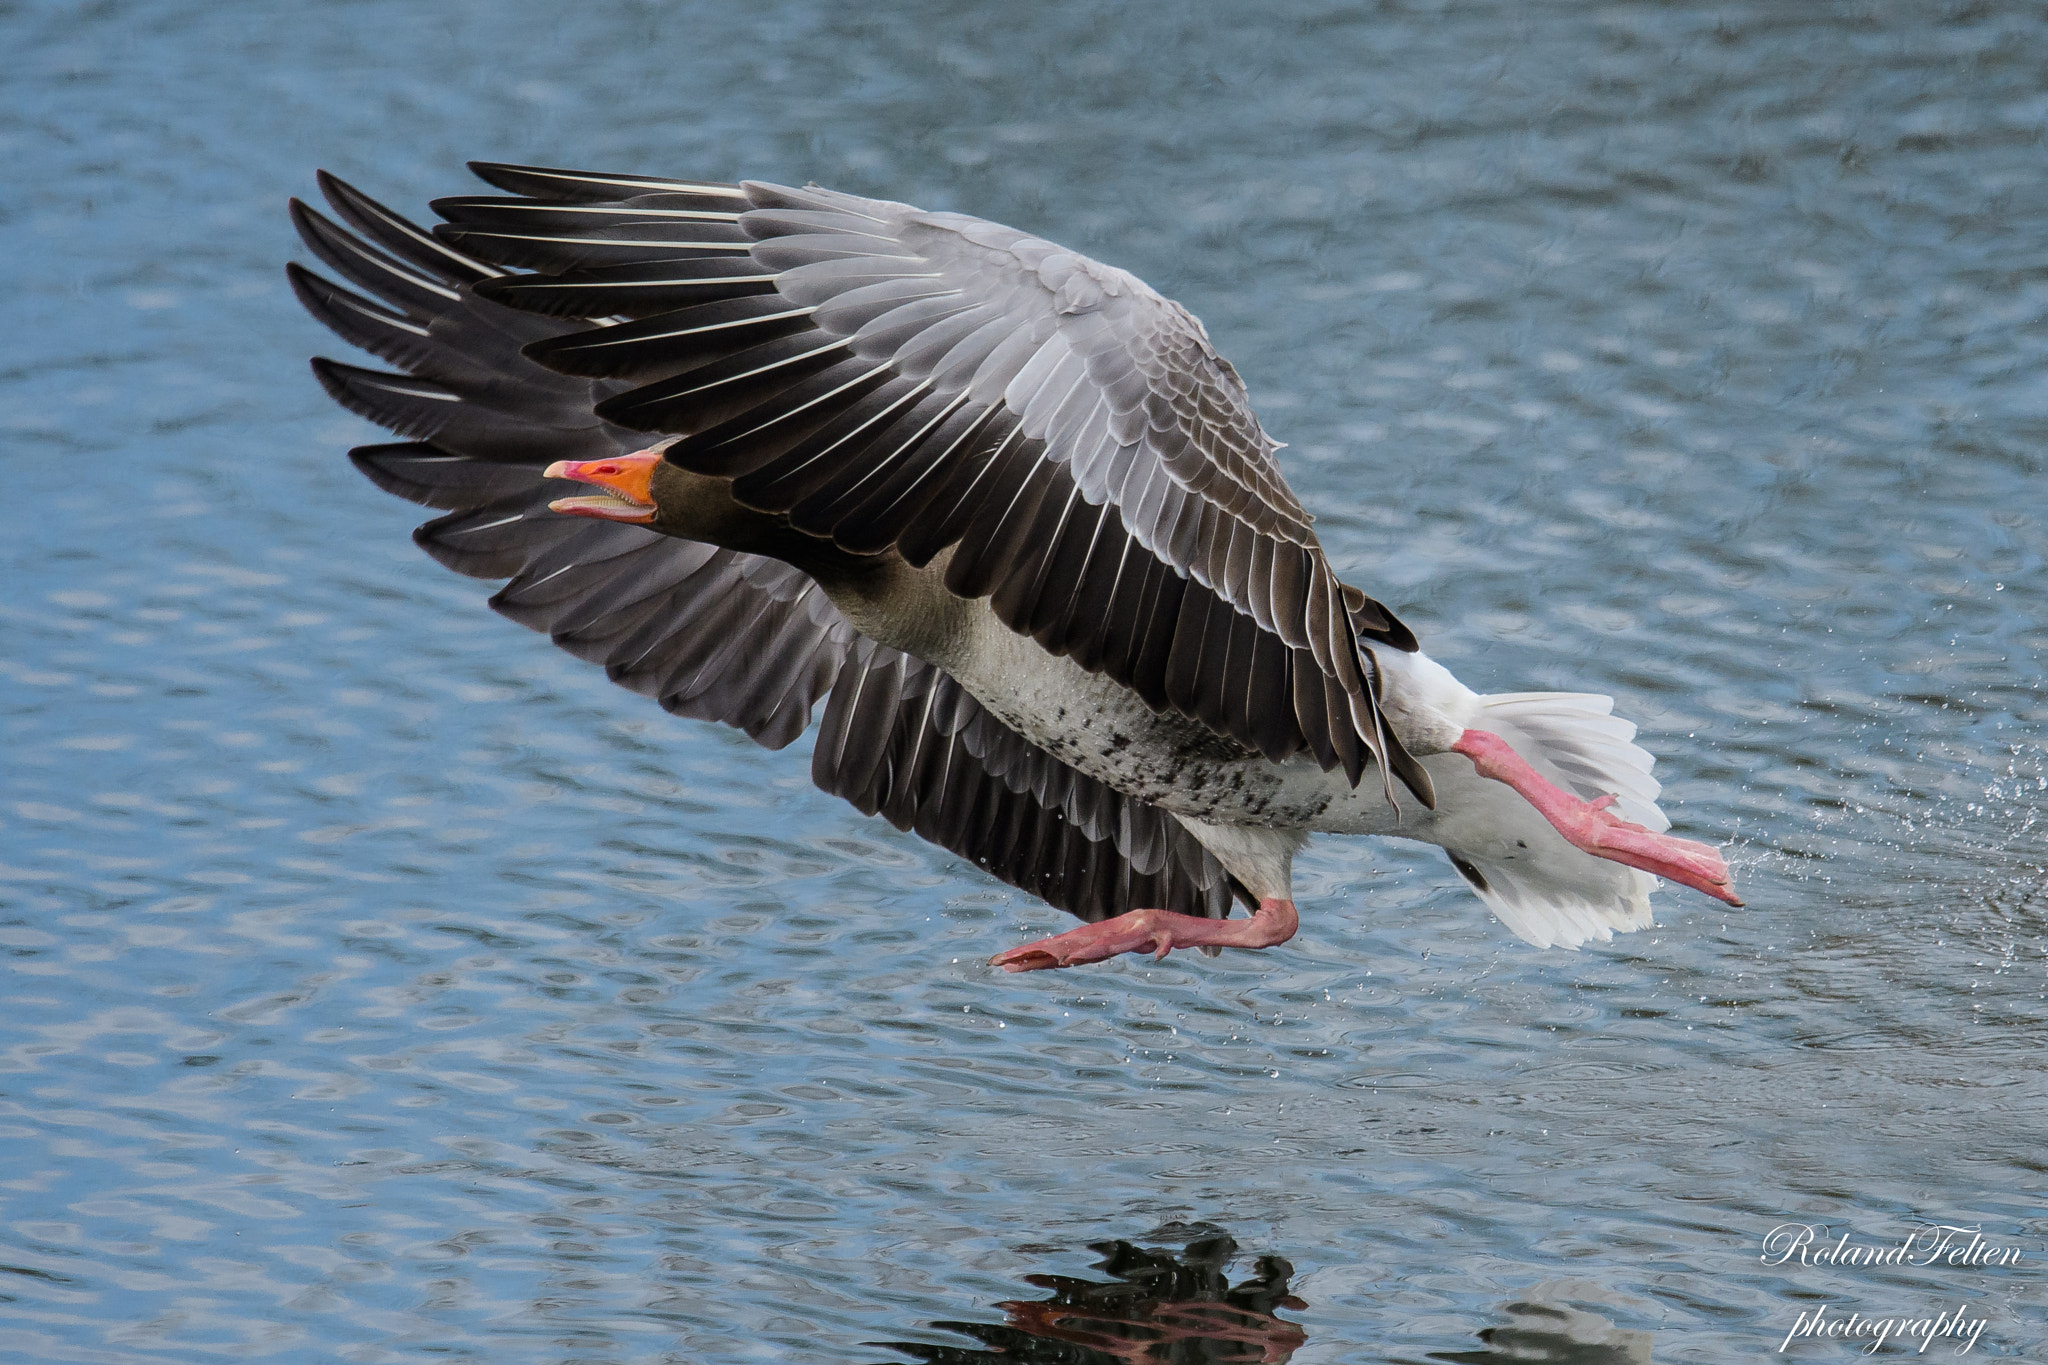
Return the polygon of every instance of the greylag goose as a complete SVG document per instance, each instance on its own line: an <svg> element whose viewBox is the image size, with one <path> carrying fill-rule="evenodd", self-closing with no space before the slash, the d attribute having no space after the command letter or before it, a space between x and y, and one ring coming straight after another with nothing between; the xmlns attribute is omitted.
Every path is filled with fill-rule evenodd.
<svg viewBox="0 0 2048 1365"><path fill-rule="evenodd" d="M293 264L294 290L318 320L402 374L315 359L316 375L336 401L408 440L353 450L354 463L380 487L445 512L415 533L425 551L460 573L508 581L490 604L679 714L730 723L770 748L790 744L824 703L812 771L818 786L958 854L1086 923L991 959L1008 971L1072 966L1135 951L1272 947L1297 932L1291 862L1312 832L1387 835L1433 843L1507 928L1537 946L1573 946L1647 924L1654 876L1739 906L1718 851L1668 834L1648 756L1604 696L1553 693L1475 694L1427 656L1392 610L1336 577L1235 372L1193 315L1125 272L982 219L834 192L475 163L471 169L504 195L438 199L430 232L323 173L332 219L294 200L291 214L309 250L363 294Z"/></svg>

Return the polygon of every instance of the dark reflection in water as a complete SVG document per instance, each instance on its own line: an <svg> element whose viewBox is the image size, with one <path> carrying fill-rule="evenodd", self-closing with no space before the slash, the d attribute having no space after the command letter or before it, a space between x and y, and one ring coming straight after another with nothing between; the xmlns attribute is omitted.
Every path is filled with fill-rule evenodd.
<svg viewBox="0 0 2048 1365"><path fill-rule="evenodd" d="M1090 1244L1102 1257L1095 1267L1112 1277L1104 1282L1043 1273L1025 1276L1028 1282L1052 1292L1045 1300L1003 1302L1007 1324L939 1322L932 1325L976 1339L981 1347L938 1346L916 1343L881 1343L918 1359L944 1365L991 1365L995 1362L1042 1362L1046 1365L1118 1365L1122 1362L1168 1365L1207 1365L1224 1362L1286 1363L1307 1339L1301 1326L1275 1316L1275 1309L1307 1307L1288 1291L1293 1265L1279 1256L1257 1256L1250 1277L1232 1287L1228 1271L1239 1250L1236 1242L1220 1229L1205 1225L1167 1226L1145 1240L1184 1242L1178 1253L1118 1240Z"/></svg>
<svg viewBox="0 0 2048 1365"><path fill-rule="evenodd" d="M1311 1306L1290 1291L1294 1265L1280 1255L1257 1255L1247 1277L1232 1286L1231 1266L1239 1257L1239 1244L1221 1228L1202 1223L1165 1225L1138 1243L1122 1240L1091 1243L1106 1281L1051 1274L1027 1274L1024 1280L1051 1293L1044 1299L1003 1302L1006 1323L939 1321L930 1325L980 1342L974 1347L906 1342L875 1343L935 1365L1224 1365L1227 1361L1282 1365L1309 1341L1304 1327L1277 1316L1277 1309L1306 1310ZM1462 1365L1650 1365L1652 1335L1618 1327L1595 1313L1556 1304L1517 1300L1500 1307L1508 1323L1478 1330L1479 1348L1430 1352L1425 1359ZM1160 1244L1181 1244L1177 1252Z"/></svg>

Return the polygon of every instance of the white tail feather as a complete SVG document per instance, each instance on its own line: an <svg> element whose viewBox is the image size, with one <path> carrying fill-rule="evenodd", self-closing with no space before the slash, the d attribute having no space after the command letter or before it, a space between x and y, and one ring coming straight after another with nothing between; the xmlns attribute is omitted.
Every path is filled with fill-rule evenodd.
<svg viewBox="0 0 2048 1365"><path fill-rule="evenodd" d="M1649 894L1657 883L1645 873L1584 853L1568 844L1528 803L1503 784L1478 777L1468 760L1449 754L1427 763L1439 789L1439 807L1430 838L1450 851L1454 865L1507 929L1538 947L1573 947L1651 925ZM1637 727L1613 714L1610 697L1567 693L1515 693L1479 697L1472 727L1495 732L1549 779L1586 800L1612 793L1618 816L1657 832L1671 824L1656 803L1661 786L1650 774L1653 757L1632 742Z"/></svg>
<svg viewBox="0 0 2048 1365"><path fill-rule="evenodd" d="M1571 693L1513 693L1483 695L1480 727L1499 734L1554 781L1588 801L1606 793L1617 796L1616 810L1623 818L1660 833L1670 827L1670 821L1656 804L1662 785L1650 774L1655 758L1632 742L1637 731L1635 724L1612 714L1613 699L1602 695Z"/></svg>
<svg viewBox="0 0 2048 1365"><path fill-rule="evenodd" d="M1534 946L1574 948L1588 941L1608 942L1616 932L1629 932L1653 924L1649 896L1656 882L1646 873L1582 854L1578 857L1600 864L1600 870L1565 881L1541 859L1491 859L1450 851L1455 865L1480 898L1507 929Z"/></svg>

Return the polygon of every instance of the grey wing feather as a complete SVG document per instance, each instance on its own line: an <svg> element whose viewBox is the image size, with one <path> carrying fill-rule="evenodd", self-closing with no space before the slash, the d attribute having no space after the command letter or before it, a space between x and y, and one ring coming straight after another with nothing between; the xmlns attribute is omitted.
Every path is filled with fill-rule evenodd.
<svg viewBox="0 0 2048 1365"><path fill-rule="evenodd" d="M731 724L772 749L794 742L823 698L828 702L813 774L821 788L932 840L1007 881L1089 921L1148 905L1219 917L1246 894L1178 821L1087 778L1000 725L943 672L859 636L810 577L779 561L657 534L641 527L558 516L546 504L574 488L540 477L550 461L619 453L640 441L593 415L593 405L624 387L547 370L522 352L589 329L496 304L475 289L491 277L344 184L322 180L360 237L298 203L293 216L316 255L377 297L364 297L295 266L290 278L305 307L342 337L407 370L399 376L316 360L316 373L343 404L418 441L356 449L354 463L381 488L449 513L422 526L414 538L433 556L466 575L510 579L490 604L677 714ZM727 308L733 325L775 325L774 309ZM568 173L534 173L560 191L589 183ZM715 188L677 185L715 204Z"/></svg>
<svg viewBox="0 0 2048 1365"><path fill-rule="evenodd" d="M848 663L858 678L835 687L825 709L812 773L819 786L965 857L1000 878L1092 923L1145 906L1212 918L1226 918L1235 899L1252 904L1250 895L1171 814L1125 797L1036 748L996 721L947 674L919 660L879 646L862 646Z"/></svg>
<svg viewBox="0 0 2048 1365"><path fill-rule="evenodd" d="M744 199L730 225L781 301L774 340L739 328L722 360L670 362L676 333L706 337L712 303L731 296L733 246L687 225L635 219L659 194L610 203L550 202L548 219L585 217L588 227L536 226L527 200L457 199L436 236L457 251L540 273L479 283L484 295L564 315L564 298L603 299L648 332L570 335L530 350L553 368L641 385L599 405L598 413L627 427L684 435L667 457L698 472L732 478L739 499L860 554L893 549L919 564L948 551L947 584L964 596L989 596L1005 623L1139 691L1151 705L1179 707L1276 761L1301 751L1357 779L1372 756L1429 802L1427 779L1383 725L1371 648L1414 649L1414 637L1381 603L1341 589L1236 375L1192 315L1127 273L996 223L827 191L747 182L730 190ZM1132 543L1179 578L1171 613L1155 609L1162 584L1122 569ZM646 300L635 301L617 264L625 239L645 256ZM718 282L692 300L684 266ZM1143 630L1165 630L1173 670ZM561 185L568 173L545 172L537 183Z"/></svg>

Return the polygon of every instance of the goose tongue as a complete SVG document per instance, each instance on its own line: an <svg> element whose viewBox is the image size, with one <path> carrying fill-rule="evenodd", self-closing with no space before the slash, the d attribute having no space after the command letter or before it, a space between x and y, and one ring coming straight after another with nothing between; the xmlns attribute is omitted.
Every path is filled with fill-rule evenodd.
<svg viewBox="0 0 2048 1365"><path fill-rule="evenodd" d="M627 455L592 461L557 461L544 470L544 478L561 479L594 486L606 491L599 495L556 499L549 504L550 510L566 515L643 524L654 521L657 513L651 490L652 471L662 458L656 451L642 451Z"/></svg>

